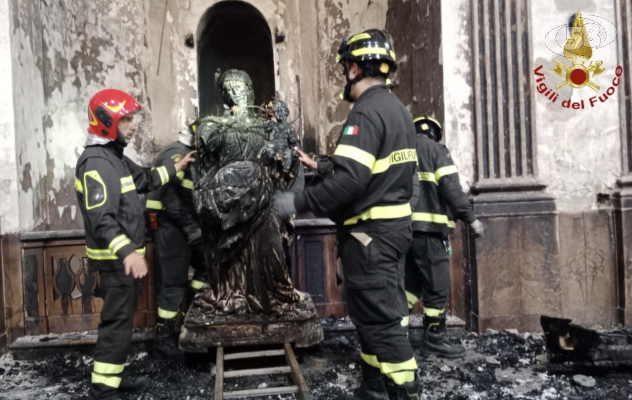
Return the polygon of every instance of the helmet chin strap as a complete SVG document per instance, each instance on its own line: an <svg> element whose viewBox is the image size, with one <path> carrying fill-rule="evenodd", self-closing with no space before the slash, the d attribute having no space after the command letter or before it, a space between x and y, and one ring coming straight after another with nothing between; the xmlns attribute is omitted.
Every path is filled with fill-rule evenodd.
<svg viewBox="0 0 632 400"><path fill-rule="evenodd" d="M346 66L344 66L344 74L347 82L344 88L344 91L342 95L343 100L353 103L356 100L351 97L351 90L353 85L358 82L364 78L364 72L362 72L352 79L349 78L349 74L348 70Z"/></svg>

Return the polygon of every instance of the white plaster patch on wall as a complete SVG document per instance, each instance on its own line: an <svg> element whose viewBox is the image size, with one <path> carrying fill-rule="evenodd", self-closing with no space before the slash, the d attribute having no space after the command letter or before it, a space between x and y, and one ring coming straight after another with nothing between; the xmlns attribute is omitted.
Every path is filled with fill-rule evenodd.
<svg viewBox="0 0 632 400"><path fill-rule="evenodd" d="M537 137L537 147L536 152L539 178L550 186L546 189L557 196L557 208L564 211L578 211L597 207L596 197L598 193L610 193L620 173L621 163L620 149L618 92L622 87L617 88L617 93L604 103L598 102L593 109L588 103L590 97L601 95L611 86L617 64L616 40L612 45L593 50L592 61L602 60L606 71L593 80L602 89L597 93L588 88L574 89L567 87L557 90L559 97L554 105L541 94L535 92ZM550 0L532 0L531 5L532 29L532 43L534 55L534 64L531 71L542 64L547 87L553 87L563 80L551 71L554 59L569 65L567 60L549 51L545 45L545 36L552 29L566 23L571 15L577 12L577 6L571 2L556 1L557 7L552 10ZM615 22L614 2L598 2L594 1L589 8L581 11L584 16L596 15ZM576 101L584 100L585 108L578 110L561 108L561 102L570 99Z"/></svg>
<svg viewBox="0 0 632 400"><path fill-rule="evenodd" d="M41 212L45 191L39 183L42 177L46 175L46 154L43 134L44 96L41 72L38 66L41 61L36 54L41 54L39 34L36 21L30 13L34 11L28 4L20 3L20 8L13 11L20 19L20 27L13 26L12 49L14 57L13 68L13 82L14 106L17 159L18 164L17 178L21 180L23 176L23 171L28 163L29 182L20 182L18 193L19 199L19 213L20 219L19 230L31 230L44 222L44 217Z"/></svg>
<svg viewBox="0 0 632 400"><path fill-rule="evenodd" d="M445 115L444 129L446 146L450 149L452 158L459 169L459 174L462 187L467 192L473 183L474 176L475 146L475 133L473 129L472 101L473 97L471 61L471 25L463 21L469 21L470 15L470 0L443 0L441 5L442 15L442 55L444 75L444 93Z"/></svg>
<svg viewBox="0 0 632 400"><path fill-rule="evenodd" d="M16 177L20 178L19 193L20 230L55 229L51 224L63 217L56 215L75 203L72 185L75 164L87 136L86 130L88 122L86 109L90 97L100 90L110 87L128 91L142 103L147 98L143 71L150 65L144 41L144 19L131 17L140 14L145 0L125 0L81 2L63 0L59 2L35 4L12 0L14 10L12 22L19 21L19 26L12 29L12 39L14 79L15 124L18 162ZM126 153L133 159L145 164L149 161L151 134L144 123L138 129L145 140L135 142ZM151 113L146 107L142 113L146 122L151 120ZM68 214L74 219L77 214L76 210Z"/></svg>
<svg viewBox="0 0 632 400"><path fill-rule="evenodd" d="M14 116L14 111L11 53L10 14L8 1L0 1L0 8L0 128L0 232L5 233L13 233L19 231L18 196L18 188Z"/></svg>
<svg viewBox="0 0 632 400"><path fill-rule="evenodd" d="M350 28L350 33L358 33L368 29L383 29L386 25L386 17L388 9L388 0L375 0L367 3L367 6L359 6L358 2L354 1L343 1L339 2L343 17L349 22ZM392 45L397 49L397 44L395 43Z"/></svg>

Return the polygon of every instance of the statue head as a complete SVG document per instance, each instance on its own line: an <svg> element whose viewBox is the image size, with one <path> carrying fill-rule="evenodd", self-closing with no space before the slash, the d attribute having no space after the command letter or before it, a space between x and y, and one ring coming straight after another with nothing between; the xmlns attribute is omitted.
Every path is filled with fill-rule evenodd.
<svg viewBox="0 0 632 400"><path fill-rule="evenodd" d="M251 110L251 107L254 103L254 93L252 80L246 72L241 70L232 69L224 72L219 79L218 84L224 103L231 108L236 106L243 111L247 110Z"/></svg>
<svg viewBox="0 0 632 400"><path fill-rule="evenodd" d="M274 112L275 116L279 122L286 122L287 119L289 115L289 108L286 102L277 100L273 102L272 109Z"/></svg>

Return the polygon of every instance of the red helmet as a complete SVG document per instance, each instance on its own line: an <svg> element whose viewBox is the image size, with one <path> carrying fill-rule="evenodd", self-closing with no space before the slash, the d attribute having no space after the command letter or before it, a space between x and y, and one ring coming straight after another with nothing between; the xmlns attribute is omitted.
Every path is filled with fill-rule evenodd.
<svg viewBox="0 0 632 400"><path fill-rule="evenodd" d="M118 121L123 117L139 110L143 107L136 102L134 98L125 92L115 89L105 89L94 95L90 101L88 108L89 116L89 123L88 132L108 139L117 140L117 131Z"/></svg>

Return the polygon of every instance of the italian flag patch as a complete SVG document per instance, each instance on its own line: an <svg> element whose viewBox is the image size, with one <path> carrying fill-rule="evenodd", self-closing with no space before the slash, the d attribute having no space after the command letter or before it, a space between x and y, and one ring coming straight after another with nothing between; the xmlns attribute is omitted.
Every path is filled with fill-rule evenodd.
<svg viewBox="0 0 632 400"><path fill-rule="evenodd" d="M357 126L347 126L343 131L343 135L358 135L359 129L359 127Z"/></svg>

